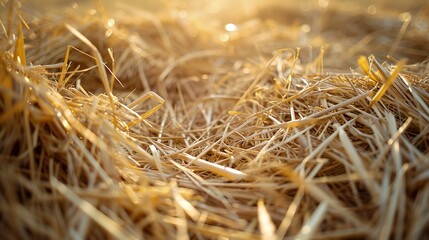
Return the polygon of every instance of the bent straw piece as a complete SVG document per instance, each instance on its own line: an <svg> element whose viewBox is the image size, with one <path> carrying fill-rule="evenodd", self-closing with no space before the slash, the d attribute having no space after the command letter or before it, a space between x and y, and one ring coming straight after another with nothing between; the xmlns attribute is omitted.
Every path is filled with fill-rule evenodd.
<svg viewBox="0 0 429 240"><path fill-rule="evenodd" d="M102 59L101 55L96 46L76 29L70 25L65 23L65 27L74 35L92 50L94 55L94 60L95 60L98 67L99 72L104 89L105 87L106 93L110 93L109 83L105 69L103 64L104 62Z"/></svg>
<svg viewBox="0 0 429 240"><path fill-rule="evenodd" d="M129 128L135 125L154 114L156 112L164 105L165 101L165 100L154 92L150 91L141 96L131 103L126 106L130 109L132 109L143 102L150 98L157 102L158 104L143 114L139 116L139 118L127 124L128 128Z"/></svg>
<svg viewBox="0 0 429 240"><path fill-rule="evenodd" d="M399 73L405 64L407 62L404 60L400 60L402 61L399 61L396 67L390 76L385 82L373 98L370 103L368 109L369 109L377 102L378 102L385 93L390 87L393 83L397 77Z"/></svg>
<svg viewBox="0 0 429 240"><path fill-rule="evenodd" d="M50 181L52 187L63 195L67 199L80 209L83 212L96 222L99 226L103 228L113 236L118 239L133 239L137 240L141 238L135 233L128 231L123 228L116 222L107 216L99 210L86 200L82 199L71 190L65 185L56 179L55 177L51 176Z"/></svg>
<svg viewBox="0 0 429 240"><path fill-rule="evenodd" d="M229 180L235 181L244 179L248 177L248 175L238 170L228 167L224 166L204 160L203 159L194 157L186 153L177 153L172 156L176 156L183 160L184 160L189 163L191 163L204 169L211 172L221 176Z"/></svg>
<svg viewBox="0 0 429 240"><path fill-rule="evenodd" d="M68 83L71 78L77 73L79 72L80 66L78 66L75 68L76 69L71 72L70 73L69 75L63 82L64 85Z"/></svg>
<svg viewBox="0 0 429 240"><path fill-rule="evenodd" d="M109 82L105 68L103 64L104 63L101 55L96 46L92 44L89 40L76 29L68 24L65 24L66 28L74 35L89 47L92 51L95 56L95 60L98 67L100 78L104 88L105 92L108 96L112 110L113 118L113 122L116 128L117 126L118 128L117 118L116 120L115 102L110 86Z"/></svg>

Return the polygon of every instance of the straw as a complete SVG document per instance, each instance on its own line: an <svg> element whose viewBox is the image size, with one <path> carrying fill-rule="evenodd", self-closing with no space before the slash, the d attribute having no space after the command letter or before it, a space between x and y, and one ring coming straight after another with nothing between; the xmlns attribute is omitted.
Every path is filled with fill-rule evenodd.
<svg viewBox="0 0 429 240"><path fill-rule="evenodd" d="M373 1L369 7L362 2L351 4L336 0L305 3L298 1L175 1L128 3L102 3L45 4L47 9L38 12L41 3L10 1L0 4L0 227L0 239L354 239L421 239L427 237L429 201L429 140L428 27L429 17L418 3L407 8L402 2Z"/></svg>

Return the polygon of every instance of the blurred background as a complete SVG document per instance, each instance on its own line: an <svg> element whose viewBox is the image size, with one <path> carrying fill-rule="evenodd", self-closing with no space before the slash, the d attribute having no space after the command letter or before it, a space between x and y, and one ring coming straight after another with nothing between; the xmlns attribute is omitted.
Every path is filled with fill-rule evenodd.
<svg viewBox="0 0 429 240"><path fill-rule="evenodd" d="M23 12L38 18L53 16L52 21L62 21L60 12L66 12L64 16L81 15L92 15L103 12L104 16L131 23L148 18L148 14L162 19L163 23L174 22L183 27L181 22L185 22L191 39L194 34L205 35L221 45L225 43L235 44L236 54L241 45L250 55L256 52L269 57L276 49L303 47L302 54L303 62L308 62L318 55L322 47L326 53L326 66L337 68L356 65L356 59L361 55L373 55L384 60L388 54L398 59L406 58L410 64L427 60L429 55L429 1L423 0L392 1L388 0L371 1L367 0L299 0L293 1L271 0L264 1L260 0L165 0L155 1L109 0L75 1L53 0L22 0ZM254 45L255 51L249 51L249 45ZM188 53L193 49L182 50ZM137 31L145 31L144 27ZM139 13L143 17L139 20Z"/></svg>
<svg viewBox="0 0 429 240"><path fill-rule="evenodd" d="M409 0L405 1L397 0L321 0L292 0L288 1L276 0L217 0L161 0L157 1L143 0L138 1L130 0L77 0L73 1L57 0L21 0L22 3L25 8L42 13L47 10L58 10L77 5L82 6L90 6L96 4L102 4L107 8L114 9L117 4L123 3L153 11L156 11L168 7L174 6L180 8L194 9L197 8L211 15L217 15L222 14L223 17L229 18L233 18L238 15L251 14L258 9L273 6L283 8L287 8L306 12L312 10L319 8L323 9L330 8L341 8L356 11L356 10L373 12L382 12L394 10L416 13L420 11L427 11L429 6L429 2L425 0ZM8 1L2 0L3 3Z"/></svg>

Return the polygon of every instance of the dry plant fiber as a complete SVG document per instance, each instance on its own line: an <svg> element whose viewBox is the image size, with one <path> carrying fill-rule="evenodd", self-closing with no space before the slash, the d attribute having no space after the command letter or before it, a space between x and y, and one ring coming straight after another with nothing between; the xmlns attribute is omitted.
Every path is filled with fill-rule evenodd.
<svg viewBox="0 0 429 240"><path fill-rule="evenodd" d="M399 239L429 239L429 4L425 1L277 1L163 1L159 3L106 1L81 2L49 1L42 7L38 1L3 1L1 2L0 55L0 239Z"/></svg>

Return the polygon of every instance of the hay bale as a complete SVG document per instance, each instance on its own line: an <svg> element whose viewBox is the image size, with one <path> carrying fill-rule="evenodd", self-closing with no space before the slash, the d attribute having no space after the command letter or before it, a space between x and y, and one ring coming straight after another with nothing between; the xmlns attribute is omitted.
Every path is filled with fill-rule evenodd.
<svg viewBox="0 0 429 240"><path fill-rule="evenodd" d="M166 7L153 6L151 12L125 4L112 5L57 7L42 16L13 0L3 5L0 47L0 235L2 239L59 238L180 239L226 238L231 239L325 239L340 238L415 239L428 237L429 180L428 124L429 120L428 49L428 14L416 4L406 13L380 5L349 5L338 2L319 1L319 5L297 4L234 2L238 6L225 5L226 1L204 5L190 2L178 4L169 1ZM244 6L246 11L238 15L235 10Z"/></svg>

